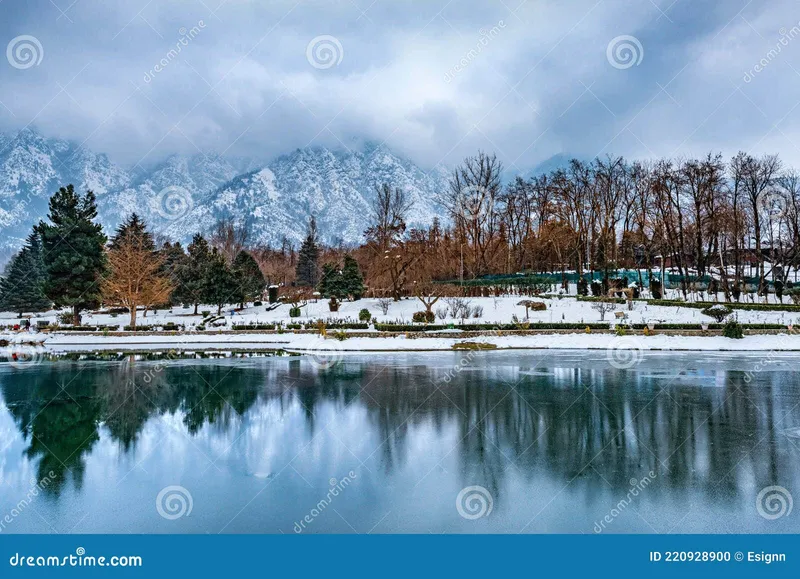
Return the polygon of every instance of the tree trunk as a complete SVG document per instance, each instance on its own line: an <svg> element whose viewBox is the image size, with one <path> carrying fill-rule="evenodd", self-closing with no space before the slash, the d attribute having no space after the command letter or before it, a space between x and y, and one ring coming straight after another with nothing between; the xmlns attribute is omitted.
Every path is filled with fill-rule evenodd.
<svg viewBox="0 0 800 579"><path fill-rule="evenodd" d="M194 303L194 315L197 315L198 313L198 308L199 304L198 303Z"/></svg>
<svg viewBox="0 0 800 579"><path fill-rule="evenodd" d="M73 305L73 325L76 326L80 326L81 322L80 310L80 306L76 304L77 305Z"/></svg>
<svg viewBox="0 0 800 579"><path fill-rule="evenodd" d="M136 321L137 309L135 304L130 306L130 324L131 328L135 328L136 326Z"/></svg>

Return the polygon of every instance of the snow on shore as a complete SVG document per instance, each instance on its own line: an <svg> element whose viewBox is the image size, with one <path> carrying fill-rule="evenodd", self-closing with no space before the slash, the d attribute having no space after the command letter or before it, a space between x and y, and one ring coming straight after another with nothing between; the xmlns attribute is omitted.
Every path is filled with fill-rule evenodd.
<svg viewBox="0 0 800 579"><path fill-rule="evenodd" d="M575 349L598 350L733 351L739 352L800 351L800 336L783 334L747 336L743 339L737 340L722 337L658 335L646 337L641 335L619 336L611 334L547 334L520 336L487 336L471 338L444 337L408 338L403 335L392 337L354 337L342 341L309 334L203 334L199 333L178 336L152 335L108 336L61 334L48 334L44 344L48 350L61 351L153 349L159 350L207 348L212 349L278 349L300 352L329 352L412 351L450 350L459 342L477 342L494 345L499 349ZM31 334L0 335L0 339L11 339L19 344L26 335L30 340Z"/></svg>

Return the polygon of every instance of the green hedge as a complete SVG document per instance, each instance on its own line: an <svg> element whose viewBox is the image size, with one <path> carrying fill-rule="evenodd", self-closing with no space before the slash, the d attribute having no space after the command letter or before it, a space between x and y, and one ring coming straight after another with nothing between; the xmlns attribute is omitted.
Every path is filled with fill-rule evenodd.
<svg viewBox="0 0 800 579"><path fill-rule="evenodd" d="M666 300L644 299L640 298L632 300L635 302L642 302L652 306L683 307L697 309L703 309L715 305L724 305L734 310L753 311L769 311L800 312L800 305L784 304L763 304L755 303L751 304L734 302L688 302L680 300ZM588 302L611 301L620 304L626 304L625 298L611 298L578 296L576 300Z"/></svg>
<svg viewBox="0 0 800 579"><path fill-rule="evenodd" d="M233 325L232 328L234 330L275 330L276 327L275 324L242 324L240 325Z"/></svg>
<svg viewBox="0 0 800 579"><path fill-rule="evenodd" d="M609 323L534 323L504 324L467 324L450 327L446 325L439 325L421 324L417 325L401 324L375 324L375 330L389 332L416 332L439 331L449 329L459 331L482 331L539 330L551 330L562 329L583 330L587 327L593 330L606 330L610 327Z"/></svg>

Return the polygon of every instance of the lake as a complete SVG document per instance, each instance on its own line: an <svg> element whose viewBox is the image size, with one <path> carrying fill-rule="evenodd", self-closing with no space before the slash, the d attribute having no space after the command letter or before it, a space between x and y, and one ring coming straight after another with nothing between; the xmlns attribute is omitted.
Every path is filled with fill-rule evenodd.
<svg viewBox="0 0 800 579"><path fill-rule="evenodd" d="M650 353L630 368L614 367L603 352L522 351L356 355L329 362L305 356L252 356L216 359L147 360L145 356L120 356L117 361L60 360L0 366L0 533L657 533L800 532L800 516L792 510L792 495L800 492L800 358L767 353L751 356L708 353Z"/></svg>

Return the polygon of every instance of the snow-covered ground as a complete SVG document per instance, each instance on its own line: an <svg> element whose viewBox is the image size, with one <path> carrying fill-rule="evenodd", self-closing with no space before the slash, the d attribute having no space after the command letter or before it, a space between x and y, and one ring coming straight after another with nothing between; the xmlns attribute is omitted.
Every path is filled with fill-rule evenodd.
<svg viewBox="0 0 800 579"><path fill-rule="evenodd" d="M78 335L71 333L1 332L0 337L14 344L44 340L47 350L128 349L190 349L196 347L215 349L258 349L271 348L302 352L326 352L416 350L447 350L462 341L485 342L500 348L517 348L673 350L713 350L754 351L779 350L800 351L800 336L788 334L749 336L741 340L707 336L618 336L598 333L543 334L528 336L488 336L467 339L451 336L445 331L423 338L407 338L404 334L393 337L352 337L341 341L329 336L327 340L317 335L285 333L256 333L240 334L192 331L202 320L202 315L193 316L191 308L174 308L138 316L139 325L162 325L168 322L185 325L188 332L178 336L162 336L132 333L124 336ZM273 311L267 311L267 305L252 307L236 312L225 310L224 325L216 330L229 330L236 324L275 323L310 323L330 319L357 321L359 311L365 307L380 322L410 323L414 312L424 309L419 299L409 298L390 304L387 314L382 314L377 300L371 299L342 303L339 312L331 313L326 300L311 302L304 306L301 318L289 318L289 304L283 304ZM580 302L573 297L542 299L547 305L547 311L529 312L530 322L564 323L599 323L600 316L590 302ZM695 308L647 305L643 302L634 302L634 311L628 311L626 305L620 304L615 311L625 312L629 323L700 323L713 321ZM497 298L469 298L470 305L483 311L478 318L465 319L463 323L510 323L514 314L522 321L525 317L525 307L517 305L524 298L514 296ZM735 315L741 323L800 324L800 312L759 312L736 310ZM87 325L124 325L128 323L128 315L84 314L83 323ZM32 328L39 319L55 322L57 311L32 317ZM13 313L0 314L0 325L12 325L17 318ZM433 307L434 311L448 307L443 298ZM461 323L448 315L445 320L437 319L437 323ZM606 313L606 322L617 322L614 312ZM215 309L201 306L200 311Z"/></svg>
<svg viewBox="0 0 800 579"><path fill-rule="evenodd" d="M276 323L306 323L330 319L358 321L359 310L366 308L379 323L386 322L411 323L414 312L425 309L417 298L408 298L390 304L387 314L382 314L376 299L364 299L353 302L343 302L338 312L330 312L326 300L311 302L302 308L302 317L289 318L290 305L283 304L273 311L267 311L267 305L246 308L231 315L232 309L223 310L225 326L230 329L235 324ZM529 312L529 321L553 323L600 323L600 314L592 308L593 303L577 301L575 297L537 299L546 303L547 311ZM625 312L629 323L639 324L651 322L662 323L689 323L714 322L698 309L689 307L654 306L641 302L634 302L634 309L628 312L626 304L619 304L615 311ZM464 320L465 323L510 323L514 314L522 321L525 317L525 308L516 304L529 297L511 296L496 298L467 298L472 307L482 308L482 315ZM145 318L140 311L136 321L140 325L162 325L168 322L185 325L188 330L202 322L202 315L192 316L193 308L177 308L148 313ZM769 312L736 310L734 314L741 323L800 324L800 312ZM127 325L130 317L125 313L114 317L108 314L84 314L83 325ZM19 322L15 313L0 313L0 325L11 325ZM34 327L37 320L47 320L55 324L57 312L49 312L30 318ZM448 309L444 297L434 305L433 310ZM461 323L448 315L445 321L437 318L436 323ZM615 320L614 312L606 313L606 321ZM208 310L215 313L217 309L204 305L199 311Z"/></svg>
<svg viewBox="0 0 800 579"><path fill-rule="evenodd" d="M548 334L521 336L486 336L464 339L439 334L434 337L408 338L404 335L392 337L357 337L341 340L308 334L189 334L177 337L161 335L133 335L122 337L82 336L65 333L48 335L43 350L55 352L109 350L153 350L158 351L181 350L254 350L274 349L325 356L334 356L350 352L377 352L451 350L456 343L477 342L494 345L499 349L571 349L604 350L608 352L629 351L732 351L741 352L792 351L800 352L800 336L784 334L747 336L738 340L720 337L656 335L652 336L632 335L619 337L613 334L592 333ZM0 335L0 338L10 338L18 343L23 339L22 335ZM8 351L16 351L19 347L10 345Z"/></svg>

